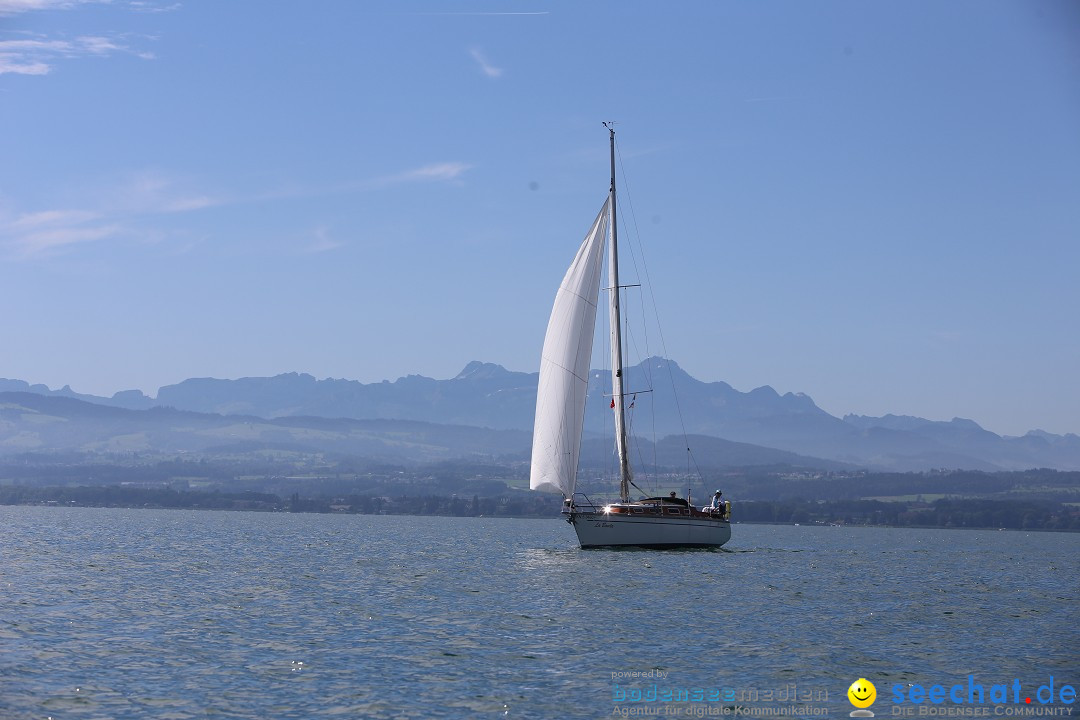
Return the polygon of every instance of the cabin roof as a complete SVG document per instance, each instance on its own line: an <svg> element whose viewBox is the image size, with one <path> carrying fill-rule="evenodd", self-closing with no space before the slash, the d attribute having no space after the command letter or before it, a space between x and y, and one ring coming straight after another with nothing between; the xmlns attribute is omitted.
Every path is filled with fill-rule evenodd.
<svg viewBox="0 0 1080 720"><path fill-rule="evenodd" d="M642 498L637 502L646 503L653 503L672 504L686 507L690 506L688 502L685 498L673 497L667 496L669 497L656 497Z"/></svg>

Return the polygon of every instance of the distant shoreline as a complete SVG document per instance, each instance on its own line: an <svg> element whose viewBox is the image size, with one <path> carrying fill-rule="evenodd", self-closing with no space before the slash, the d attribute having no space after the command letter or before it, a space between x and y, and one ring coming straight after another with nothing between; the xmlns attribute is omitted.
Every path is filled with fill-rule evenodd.
<svg viewBox="0 0 1080 720"><path fill-rule="evenodd" d="M56 487L0 486L0 506L69 507L144 510L182 510L355 515L427 516L554 520L559 518L557 497L537 494L525 497L471 498L429 496L302 498L297 495L284 499L271 493L245 492L225 493L215 492L160 490L111 486ZM1002 530L1026 532L1080 532L1080 507L1052 503L1030 503L1008 517L1013 520L1019 516L1026 526L918 522L925 516L918 512L935 513L934 507L911 512L908 503L883 503L879 501L844 501L813 503L748 500L734 503L735 524L819 527L869 527L962 530ZM807 506L827 517L802 517L796 520L768 520L760 516L767 513L807 514ZM888 505L898 506L886 510L908 519L907 523L876 522L874 512L879 519ZM844 520L844 514L861 505L866 508L857 518ZM968 504L977 509L988 501L972 499ZM758 517L738 518L740 508ZM942 500L936 511L941 512ZM949 501L953 505L964 501Z"/></svg>

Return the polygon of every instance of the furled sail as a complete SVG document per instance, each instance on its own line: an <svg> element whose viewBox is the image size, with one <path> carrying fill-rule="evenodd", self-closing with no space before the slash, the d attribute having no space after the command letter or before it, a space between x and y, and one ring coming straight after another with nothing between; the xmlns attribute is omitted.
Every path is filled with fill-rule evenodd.
<svg viewBox="0 0 1080 720"><path fill-rule="evenodd" d="M541 361L533 439L530 486L534 490L561 491L567 498L573 495L579 455L601 273L609 215L610 197L598 215L565 276L556 295L545 338Z"/></svg>

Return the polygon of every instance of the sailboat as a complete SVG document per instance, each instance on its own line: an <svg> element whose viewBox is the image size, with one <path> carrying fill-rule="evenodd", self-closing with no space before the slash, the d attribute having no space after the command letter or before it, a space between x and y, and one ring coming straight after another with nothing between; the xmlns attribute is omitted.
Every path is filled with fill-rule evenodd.
<svg viewBox="0 0 1080 720"><path fill-rule="evenodd" d="M730 540L730 504L720 501L709 507L697 508L676 495L630 499L630 486L634 486L628 444L623 365L615 175L615 130L606 122L609 133L611 168L610 191L559 287L548 324L541 359L531 461L530 486L533 490L558 491L564 495L563 516L575 529L581 548L625 546L661 547L718 547ZM597 503L575 490L596 318L606 246L608 267L612 400L616 454L618 459L620 496L617 502Z"/></svg>

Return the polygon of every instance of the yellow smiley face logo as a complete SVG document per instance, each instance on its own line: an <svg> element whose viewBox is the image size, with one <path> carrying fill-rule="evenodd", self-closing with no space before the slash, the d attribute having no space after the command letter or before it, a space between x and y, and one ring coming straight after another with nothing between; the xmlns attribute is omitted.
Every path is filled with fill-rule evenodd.
<svg viewBox="0 0 1080 720"><path fill-rule="evenodd" d="M876 699L876 689L874 685L864 678L859 678L848 689L848 697L853 706L857 708L866 708L873 704Z"/></svg>

